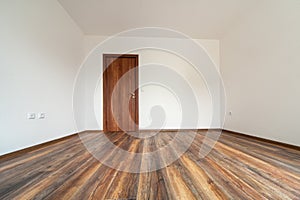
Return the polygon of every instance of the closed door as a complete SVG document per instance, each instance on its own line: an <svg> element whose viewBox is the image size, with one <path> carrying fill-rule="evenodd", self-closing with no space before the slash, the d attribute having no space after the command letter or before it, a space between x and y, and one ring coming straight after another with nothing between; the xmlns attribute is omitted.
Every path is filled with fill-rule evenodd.
<svg viewBox="0 0 300 200"><path fill-rule="evenodd" d="M114 54L103 54L103 64L104 68L103 79L103 127L105 132L114 131L134 131L138 130L138 72L138 55L134 55L128 54L124 55Z"/></svg>

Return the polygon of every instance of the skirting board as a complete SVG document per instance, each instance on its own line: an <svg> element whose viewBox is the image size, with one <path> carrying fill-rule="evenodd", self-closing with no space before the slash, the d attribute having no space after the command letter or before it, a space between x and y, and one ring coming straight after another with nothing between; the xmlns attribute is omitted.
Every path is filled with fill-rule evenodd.
<svg viewBox="0 0 300 200"><path fill-rule="evenodd" d="M79 133L74 133L70 135L69 135L59 138L49 141L39 144L22 149L12 152L5 154L0 156L0 162L11 159L12 158L16 157L20 155L25 154L32 151L48 146L52 144L54 144L72 137L73 137L82 132L77 132ZM86 131L81 131L84 132Z"/></svg>
<svg viewBox="0 0 300 200"><path fill-rule="evenodd" d="M272 140L259 137L250 135L248 134L235 131L225 129L221 130L230 134L237 135L245 137L252 139L261 141L269 143L275 145L282 146L300 151L300 146L296 146L296 145L289 144L282 142Z"/></svg>

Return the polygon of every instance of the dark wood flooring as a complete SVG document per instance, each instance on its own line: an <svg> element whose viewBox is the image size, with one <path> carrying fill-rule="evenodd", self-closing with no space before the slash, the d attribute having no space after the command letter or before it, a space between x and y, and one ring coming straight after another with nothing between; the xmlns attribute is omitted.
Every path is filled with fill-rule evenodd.
<svg viewBox="0 0 300 200"><path fill-rule="evenodd" d="M151 199L155 200L164 199L183 199L187 200L198 199L287 199L300 199L300 151L295 149L239 135L223 132L220 138L210 153L203 159L199 158L199 151L206 131L199 131L189 149L174 162L166 167L156 171L141 173L131 173L114 170L104 165L92 156L86 149L78 135L70 137L47 146L43 146L15 157L0 157L0 199L76 199L80 200L89 199ZM109 139L119 147L132 152L140 153L150 152L167 144L174 138L174 132L161 132L152 137L145 139L134 138L120 132L106 134ZM96 138L103 132L84 132L81 136L90 145L94 145L96 149L106 144L98 143ZM120 158L113 154L114 150L102 154L114 162L118 162ZM143 158L140 163L130 161L125 165L142 165ZM161 154L159 160L164 160L168 155ZM151 132L143 132L147 134Z"/></svg>

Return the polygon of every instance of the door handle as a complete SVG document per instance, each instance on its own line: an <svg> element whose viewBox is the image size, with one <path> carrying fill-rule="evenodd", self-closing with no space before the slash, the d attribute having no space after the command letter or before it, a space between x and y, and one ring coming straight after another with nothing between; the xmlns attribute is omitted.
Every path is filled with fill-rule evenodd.
<svg viewBox="0 0 300 200"><path fill-rule="evenodd" d="M130 93L131 97L131 98L135 99L135 93L133 92Z"/></svg>

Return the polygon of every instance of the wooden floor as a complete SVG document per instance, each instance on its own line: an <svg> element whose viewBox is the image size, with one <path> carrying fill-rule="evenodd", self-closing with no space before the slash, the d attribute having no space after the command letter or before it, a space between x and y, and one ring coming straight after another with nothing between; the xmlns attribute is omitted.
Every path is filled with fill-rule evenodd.
<svg viewBox="0 0 300 200"><path fill-rule="evenodd" d="M9 157L0 158L0 199L77 199L81 200L88 199L151 199L155 200L162 199L183 199L187 200L198 199L256 199L300 199L300 151L295 149L254 139L250 139L244 136L223 132L219 140L208 156L203 159L199 159L199 149L205 135L205 131L199 131L194 141L188 151L172 164L159 170L146 173L132 173L117 171L102 164L88 152L77 135L47 146L42 147L13 158ZM114 133L106 134L112 142L121 148L139 153L144 152L150 152L168 143L174 137L174 132L163 132L146 139L133 138L123 133ZM86 132L82 136L95 146L100 145L93 141L102 132ZM118 162L118 155L107 154L108 158ZM139 165L142 163L127 163L127 165ZM168 155L160 155L162 160Z"/></svg>

